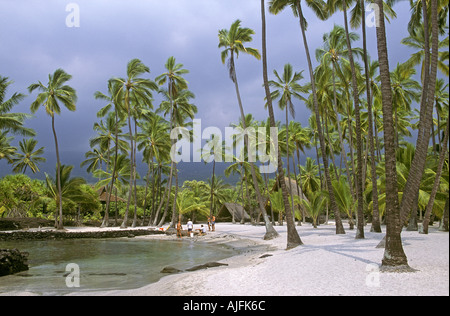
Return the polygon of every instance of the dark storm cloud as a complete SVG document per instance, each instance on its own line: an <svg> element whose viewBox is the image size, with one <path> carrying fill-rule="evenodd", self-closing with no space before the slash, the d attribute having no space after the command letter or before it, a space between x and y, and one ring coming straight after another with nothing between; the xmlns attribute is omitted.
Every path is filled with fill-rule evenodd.
<svg viewBox="0 0 450 316"><path fill-rule="evenodd" d="M89 138L93 136L92 125L97 121L96 112L105 104L94 99L93 95L96 90L106 92L107 80L113 76L125 77L127 62L133 58L138 58L151 68L150 79L164 72L164 64L168 57L173 56L191 72L186 76L196 97L195 102L199 110L198 118L202 119L203 126L215 126L223 128L232 122L238 122L239 115L233 83L229 79L227 67L221 63L217 35L218 29L227 28L237 19L241 19L243 26L253 28L256 33L250 46L260 49L261 43L260 2L247 0L151 0L147 1L139 0L32 0L10 1L0 0L0 74L16 81L9 92L17 91L26 93L28 85L39 80L46 84L50 73L61 67L74 77L69 83L78 93L77 111L73 113L63 110L56 122L62 155L79 156L79 164L83 159L83 153L89 150ZM285 63L292 63L296 71L304 70L305 84L309 79L298 20L292 16L289 9L277 16L268 15L268 42L269 76L274 68L281 72ZM263 106L262 69L261 63L252 57L241 55L237 62L237 69L245 110L261 120L267 116ZM306 9L307 18L309 22L308 36L312 57L315 49L321 45L323 33L330 31L335 23L342 25L342 13L338 13L327 22L319 21ZM26 125L35 129L40 146L45 146L49 157L54 147L49 118L43 110L39 110L33 119L28 120ZM406 18L399 13L399 18L388 27L396 31L388 33L392 61L404 61L407 56L397 51L400 39L406 36ZM80 8L80 27L67 27L66 20L70 13L65 10L69 3L75 3ZM309 113L302 102L296 102L297 119L306 126ZM29 106L36 96L36 91L13 110L20 112L29 112ZM376 57L375 29L368 29L368 35L371 39L369 46L372 56ZM157 106L161 97L155 96ZM283 118L278 111L278 119Z"/></svg>

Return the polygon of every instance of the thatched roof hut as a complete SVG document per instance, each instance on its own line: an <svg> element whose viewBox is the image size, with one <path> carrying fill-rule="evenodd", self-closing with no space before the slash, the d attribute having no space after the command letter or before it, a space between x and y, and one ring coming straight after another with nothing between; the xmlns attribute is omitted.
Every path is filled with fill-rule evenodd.
<svg viewBox="0 0 450 316"><path fill-rule="evenodd" d="M107 191L105 186L104 186L97 190L97 193L99 197L99 199L102 204L106 202L109 195ZM111 195L110 200L110 202L117 202L115 201L121 202L125 202L127 201L123 199L114 195Z"/></svg>
<svg viewBox="0 0 450 316"><path fill-rule="evenodd" d="M224 203L220 209L216 217L216 221L221 222L240 222L244 217L244 220L250 220L250 217L242 205L235 203Z"/></svg>
<svg viewBox="0 0 450 316"><path fill-rule="evenodd" d="M287 190L292 194L290 195L298 196L303 200L308 200L307 198L302 191L301 187L298 184L296 180L292 179L291 179L289 183L289 179L288 177L284 177ZM272 191L278 191L280 188L279 181L276 181L272 189Z"/></svg>

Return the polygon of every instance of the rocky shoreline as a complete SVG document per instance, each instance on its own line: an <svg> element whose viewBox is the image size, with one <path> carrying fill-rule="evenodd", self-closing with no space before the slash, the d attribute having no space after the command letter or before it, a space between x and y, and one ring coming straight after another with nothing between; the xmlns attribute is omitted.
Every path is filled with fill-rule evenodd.
<svg viewBox="0 0 450 316"><path fill-rule="evenodd" d="M27 262L28 257L28 253L19 251L18 249L0 249L0 277L28 270L29 268Z"/></svg>
<svg viewBox="0 0 450 316"><path fill-rule="evenodd" d="M162 235L166 233L160 231L151 229L128 229L124 230L86 231L75 232L71 231L45 230L41 231L22 231L0 232L0 241L31 240L42 240L75 239L83 239L92 238L96 239L121 238L127 237L130 238L138 236L157 235Z"/></svg>

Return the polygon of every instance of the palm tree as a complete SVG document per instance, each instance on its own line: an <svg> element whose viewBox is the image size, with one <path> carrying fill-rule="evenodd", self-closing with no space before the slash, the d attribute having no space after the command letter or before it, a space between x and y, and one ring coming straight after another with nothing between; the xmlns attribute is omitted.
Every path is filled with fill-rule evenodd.
<svg viewBox="0 0 450 316"><path fill-rule="evenodd" d="M170 143L170 139L168 131L169 130L169 126L167 122L155 113L149 113L149 115L144 115L145 119L140 122L141 132L137 138L138 146L138 150L143 150L143 157L144 161L148 166L148 170L146 179L146 183L144 203L144 221L145 219L145 211L147 207L147 197L150 173L153 175L152 198L153 204L155 201L155 185L156 187L155 178L156 180L154 159L156 159L157 163L161 163L169 154L171 148Z"/></svg>
<svg viewBox="0 0 450 316"><path fill-rule="evenodd" d="M271 93L272 100L279 99L278 105L281 110L285 110L286 128L286 146L287 168L287 173L289 180L289 186L291 186L290 161L289 140L290 139L289 132L289 112L295 120L295 109L292 100L293 97L305 101L307 100L299 94L308 92L307 86L302 86L297 82L304 78L302 74L303 71L294 73L292 65L288 63L284 67L284 71L281 77L275 69L274 74L278 81L269 80L269 85L277 89ZM292 188L289 188L290 192L292 192ZM292 203L293 201L292 197L291 195ZM294 208L293 204L291 208Z"/></svg>
<svg viewBox="0 0 450 316"><path fill-rule="evenodd" d="M38 141L34 139L30 139L26 140L19 141L19 147L21 151L16 153L15 158L11 159L14 167L13 172L22 172L24 175L28 167L29 167L34 174L40 171L38 165L40 163L46 161L46 158L40 157L44 152L44 146L36 150L35 149Z"/></svg>
<svg viewBox="0 0 450 316"><path fill-rule="evenodd" d="M240 53L246 53L260 60L261 56L258 50L250 47L245 47L244 45L253 40L254 31L249 28L241 28L241 20L236 20L231 26L229 30L224 29L220 30L218 35L219 39L219 43L218 48L225 48L221 53L221 60L224 65L228 57L228 66L230 78L235 85L235 88L239 106L243 128L247 128L245 121L245 115L239 90L235 61L235 55L237 59ZM273 227L267 215L257 180L255 169L253 163L250 163L251 171L252 176L258 203L260 210L264 217L266 232L264 239L268 240L277 237L278 234ZM248 150L248 137L245 136L244 141L244 145Z"/></svg>
<svg viewBox="0 0 450 316"><path fill-rule="evenodd" d="M362 156L363 154L362 145L361 122L359 93L357 81L357 77L349 30L347 13L348 3L347 5L348 0L330 0L327 5L330 15L334 13L338 9L343 10L345 34L348 52L348 56L351 70L351 78L356 126L356 142L357 158L356 187L358 209L357 213L358 217L358 222L356 238L360 239L364 238L364 227L363 204L363 190L364 192L362 177L362 169L363 161Z"/></svg>
<svg viewBox="0 0 450 316"><path fill-rule="evenodd" d="M129 185L129 180L131 172L131 164L126 154L121 154L117 157L113 156L110 157L110 164L114 163L115 167L112 171L99 169L95 170L93 174L96 177L100 179L97 183L96 186L97 189L110 185L109 189L109 193L107 197L107 201L111 200L113 188L115 192L115 202L116 210L115 221L115 225L117 225L117 193L119 188L123 185ZM110 209L106 208L105 215L106 219L110 219L106 215L109 214L109 210ZM104 220L104 227L106 227L107 221Z"/></svg>
<svg viewBox="0 0 450 316"><path fill-rule="evenodd" d="M95 99L106 100L104 101L110 102L105 106L97 113L97 117L103 117L109 113L111 107L114 107L115 125L115 129L114 134L115 136L114 141L115 145L114 149L115 153L114 154L115 158L113 162L113 167L111 181L109 185L109 192L107 196L105 215L105 217L102 223L101 227L107 227L108 225L107 217L109 213L110 203L110 199L112 195L112 191L114 185L117 162L119 146L119 128L125 125L124 120L120 116L123 111L123 103L124 99L123 94L123 90L121 90L121 84L113 79L108 80L108 91L109 95L106 95L99 91L96 91L94 94ZM126 151L129 148L124 147ZM116 219L116 225L117 223L117 217Z"/></svg>
<svg viewBox="0 0 450 316"><path fill-rule="evenodd" d="M25 119L31 117L31 115L23 113L10 113L10 112L14 106L24 99L25 95L20 93L15 93L7 100L5 100L8 87L14 82L9 80L9 78L0 76L0 132L4 130L11 132L15 134L19 134L23 136L35 136L35 132L31 129L24 127L23 124Z"/></svg>
<svg viewBox="0 0 450 316"><path fill-rule="evenodd" d="M384 257L382 263L382 267L401 266L406 266L408 265L406 256L404 252L401 237L401 231L402 223L400 220L400 213L397 181L396 158L396 149L395 144L393 114L392 93L390 77L388 53L387 47L385 23L384 18L378 18L376 30L378 56L380 72L383 115L385 150L385 163L386 207L386 241ZM375 0L379 10L379 17L384 17L383 0Z"/></svg>
<svg viewBox="0 0 450 316"><path fill-rule="evenodd" d="M129 130L130 144L130 162L133 166L132 171L130 174L129 189L126 211L125 212L124 219L121 225L121 228L126 228L127 226L129 208L132 196L134 180L136 177L133 135L131 121L132 111L133 113L132 102L135 106L142 103L151 107L152 91L157 91L158 89L156 84L149 79L139 77L146 73L150 73L150 69L138 59L132 59L127 65L127 78L114 78L113 81L120 85L119 91L116 93L123 93L124 101L124 106L126 110Z"/></svg>
<svg viewBox="0 0 450 316"><path fill-rule="evenodd" d="M345 230L344 230L332 188L331 178L329 170L328 157L327 159L325 139L322 130L322 124L320 120L319 104L317 98L317 91L309 48L306 36L306 30L307 24L304 18L302 9L301 0L271 0L269 10L272 14L277 14L284 10L286 7L290 6L293 12L294 16L298 17L300 21L300 26L307 59L310 78L313 101L313 105L315 116L318 135L324 168L326 183L330 198L331 209L332 209L335 215L336 223L336 234L345 234ZM307 5L311 8L320 19L324 20L326 17L326 12L323 0L318 0L316 1L306 1Z"/></svg>
<svg viewBox="0 0 450 316"><path fill-rule="evenodd" d="M164 107L169 114L170 120L170 130L174 129L176 122L176 117L178 118L178 122L182 124L184 120L180 117L184 117L180 111L177 111L178 105L187 105L189 114L190 112L188 100L195 96L187 90L188 86L188 82L181 76L190 72L186 69L183 69L183 64L177 63L175 58L171 55L168 59L165 65L166 71L155 79L159 86L163 86L167 81L167 91L166 95L168 99L167 103L162 103L161 106ZM170 226L174 228L175 224L176 200L178 196L178 186L177 165L175 161L172 161L169 179L167 201L163 217L160 224L161 226L168 210L171 193L173 177L174 172L176 181L174 200L172 209L173 213L171 224ZM176 143L172 138L171 142L172 146Z"/></svg>
<svg viewBox="0 0 450 316"><path fill-rule="evenodd" d="M72 202L76 203L83 200L84 196L80 187L82 185L87 183L83 178L79 177L71 178L71 173L73 169L73 166L60 165L62 166L56 168L55 172L60 172L60 175L56 174L56 179L60 178L60 184L61 190L58 189L58 186L53 178L47 174L45 174L46 178L46 183L48 191L47 193L49 197L55 201L56 206L57 206L66 202ZM55 220L57 217L56 213Z"/></svg>
<svg viewBox="0 0 450 316"><path fill-rule="evenodd" d="M55 114L60 114L61 110L60 103L70 111L75 111L76 107L75 103L77 99L76 90L66 84L72 77L62 69L58 69L51 75L49 75L49 80L46 87L40 82L32 84L27 88L31 94L35 89L41 91L34 102L31 104L30 109L33 114L42 106L45 108L47 114L51 116L52 120L52 128L55 144L57 163L56 183L59 196L58 200L59 214L59 222L56 227L59 229L63 229L63 219L61 183L60 174L61 176L61 166L58 141L55 128Z"/></svg>
<svg viewBox="0 0 450 316"><path fill-rule="evenodd" d="M347 174L349 180L352 196L353 198L354 195L350 169L347 161L344 141L339 116L338 99L336 83L336 74L341 80L341 84L345 87L347 86L345 77L342 68L349 63L347 57L349 53L346 43L346 37L344 28L340 26L335 25L333 29L330 33L326 33L323 37L324 41L324 47L316 50L316 59L322 63L318 68L317 74L319 75L318 81L327 80L330 73L328 66L332 66L331 76L333 87L333 111L340 142L341 152L341 156L344 160ZM356 33L350 33L349 36L352 42L359 38ZM353 52L362 53L358 49Z"/></svg>
<svg viewBox="0 0 450 316"><path fill-rule="evenodd" d="M302 204L303 206L306 210L308 214L312 217L313 221L313 227L317 229L318 218L320 214L323 210L325 208L326 200L325 196L324 191L317 191L313 192L309 199L310 200L302 200Z"/></svg>
<svg viewBox="0 0 450 316"><path fill-rule="evenodd" d="M401 40L402 44L413 49L417 50L417 52L413 53L409 59L405 63L411 68L413 68L420 64L421 73L421 80L423 83L425 72L425 62L424 58L425 54L425 38L424 27L421 23L414 31L415 32L411 31L409 36ZM447 51L448 55L449 37L447 37L438 43L438 47L442 50L438 52L439 57L438 64L437 63L438 68L444 75L449 76L449 66L445 64L443 59ZM429 34L429 40L431 40L431 34Z"/></svg>

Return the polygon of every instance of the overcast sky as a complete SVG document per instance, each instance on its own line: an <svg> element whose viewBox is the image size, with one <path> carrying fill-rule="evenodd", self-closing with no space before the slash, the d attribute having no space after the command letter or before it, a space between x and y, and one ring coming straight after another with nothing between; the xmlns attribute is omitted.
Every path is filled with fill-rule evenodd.
<svg viewBox="0 0 450 316"><path fill-rule="evenodd" d="M78 91L77 111L73 113L65 110L56 119L56 129L59 137L62 160L69 155L79 155L79 162L83 161L84 153L89 150L89 140L94 134L92 127L97 120L96 112L105 104L92 98L96 90L106 92L107 80L113 77L125 77L128 60L140 58L151 70L149 78L153 79L164 72L164 65L169 56L173 56L191 72L185 76L189 82L189 88L196 96L195 102L199 111L196 118L201 119L203 127L214 126L221 128L238 121L239 113L233 84L229 79L226 66L221 63L217 34L219 29L228 28L237 19L242 20L242 26L256 30L253 43L249 46L261 49L260 1L253 0L0 0L0 75L8 77L15 82L8 91L8 96L17 91L28 94L27 87L38 80L47 83L49 74L61 67L74 78L68 83ZM307 65L298 21L289 9L277 16L267 14L269 75L275 68L281 73L285 63L290 62L296 71L305 70L304 76L308 78ZM237 62L237 72L245 110L260 120L267 118L267 112L263 106L264 91L262 87L262 63L251 57L242 55ZM399 17L388 26L388 39L391 67L407 59L412 52L399 43L407 34L406 28L409 17L409 1L402 1L394 7ZM305 12L309 25L307 33L312 56L316 48L322 45L322 35L332 29L334 24L342 25L343 15L340 11L327 21L319 21L307 7ZM34 117L26 122L26 126L36 129L39 146L46 146L46 156L54 155L54 145L51 127L51 120L43 110L39 110ZM66 18L75 11L65 11L71 2L79 8L79 27L67 27ZM297 120L306 126L310 114L302 102L296 102ZM36 97L36 91L14 108L14 112L29 112L29 107ZM370 54L377 59L375 28L368 28ZM282 120L283 116L277 111L277 119ZM0 168L5 168L6 164L2 161Z"/></svg>

